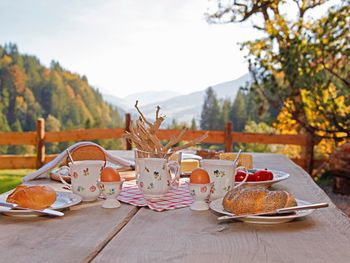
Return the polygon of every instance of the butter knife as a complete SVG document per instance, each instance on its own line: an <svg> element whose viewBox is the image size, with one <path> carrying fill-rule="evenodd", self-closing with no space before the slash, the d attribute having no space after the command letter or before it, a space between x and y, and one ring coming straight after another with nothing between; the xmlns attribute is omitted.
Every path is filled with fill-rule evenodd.
<svg viewBox="0 0 350 263"><path fill-rule="evenodd" d="M33 209L21 207L16 204L5 202L1 202L0 200L0 206L7 207L12 209L25 210L36 212L53 216L64 216L64 213L50 209L46 209L40 210Z"/></svg>
<svg viewBox="0 0 350 263"><path fill-rule="evenodd" d="M283 208L275 210L270 212L258 213L250 214L234 215L230 216L232 215L221 216L216 219L220 220L224 220L240 218L251 216L265 215L269 215L280 214L288 213L300 210L316 209L328 207L330 205L327 203L317 203L313 204L303 205L298 206Z"/></svg>

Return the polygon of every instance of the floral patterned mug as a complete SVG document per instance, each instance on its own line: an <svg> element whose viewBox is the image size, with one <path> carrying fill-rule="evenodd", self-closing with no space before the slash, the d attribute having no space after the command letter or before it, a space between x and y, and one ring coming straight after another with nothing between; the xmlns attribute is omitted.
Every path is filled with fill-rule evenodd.
<svg viewBox="0 0 350 263"><path fill-rule="evenodd" d="M205 169L208 173L210 177L210 181L214 183L214 184L211 190L210 199L211 201L217 199L224 197L227 192L232 188L235 182L235 174L237 169L236 164L232 161L226 160L208 159L204 159L200 161L201 167ZM247 169L240 167L240 169ZM238 187L242 184L240 184L236 187ZM246 182L244 180L242 183Z"/></svg>
<svg viewBox="0 0 350 263"><path fill-rule="evenodd" d="M137 173L136 174L138 178L137 183L140 190L144 196L147 200L154 201L162 199L171 187L177 187L179 181L180 175L180 167L178 162L165 159L166 158L136 158ZM174 176L172 176L172 171L174 171Z"/></svg>
<svg viewBox="0 0 350 263"><path fill-rule="evenodd" d="M75 161L69 164L71 180L71 184L69 184L60 176L61 181L70 188L72 192L82 197L82 201L95 201L100 194L100 190L98 186L97 187L97 182L100 176L101 171L105 165L105 161L95 160L85 160L83 161Z"/></svg>

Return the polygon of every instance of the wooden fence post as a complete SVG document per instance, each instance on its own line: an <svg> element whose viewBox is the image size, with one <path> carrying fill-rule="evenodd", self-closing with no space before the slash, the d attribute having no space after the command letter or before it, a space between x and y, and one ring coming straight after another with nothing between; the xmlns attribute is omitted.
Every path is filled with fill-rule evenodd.
<svg viewBox="0 0 350 263"><path fill-rule="evenodd" d="M45 121L43 118L39 118L37 121L36 129L37 135L37 151L36 168L39 168L44 164L45 160L45 140L44 142L45 136Z"/></svg>
<svg viewBox="0 0 350 263"><path fill-rule="evenodd" d="M125 116L125 131L131 132L130 131L131 117L130 113L126 113ZM132 148L132 144L130 140L128 139L126 139L126 150L131 150Z"/></svg>
<svg viewBox="0 0 350 263"><path fill-rule="evenodd" d="M314 139L311 133L306 133L307 139L306 144L302 150L302 157L304 160L304 168L310 175L312 172L313 168L314 150Z"/></svg>
<svg viewBox="0 0 350 263"><path fill-rule="evenodd" d="M232 152L233 150L232 132L232 123L233 122L229 121L225 123L224 134L224 142L225 152Z"/></svg>

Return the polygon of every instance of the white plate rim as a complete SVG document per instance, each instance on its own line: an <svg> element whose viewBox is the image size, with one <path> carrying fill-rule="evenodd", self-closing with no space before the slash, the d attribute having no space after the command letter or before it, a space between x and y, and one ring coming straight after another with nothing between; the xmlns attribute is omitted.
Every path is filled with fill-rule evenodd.
<svg viewBox="0 0 350 263"><path fill-rule="evenodd" d="M72 199L71 200L71 202L67 203L62 203L64 204L58 206L54 206L55 202L51 207L48 207L53 210L60 211L66 208L79 204L82 200L82 198L78 195L71 192L60 191L56 191L56 193L58 197L56 200L62 195L66 198ZM9 216L32 217L42 216L43 214L39 213L29 210L13 210L9 208L0 206L0 213L2 213ZM6 201L6 196L2 196L4 197L0 197L0 200Z"/></svg>
<svg viewBox="0 0 350 263"><path fill-rule="evenodd" d="M277 183L284 180L288 179L290 176L290 174L279 170L275 170L269 169L274 175L274 179L273 180L269 180L256 182L245 182L245 184L250 185L268 184L272 184ZM265 170L261 168L251 168L253 169L248 169L251 170L255 169L260 170ZM277 178L275 178L275 173L277 176ZM237 184L241 182L236 182Z"/></svg>
<svg viewBox="0 0 350 263"><path fill-rule="evenodd" d="M294 214L290 215L290 214L286 215L276 216L263 216L259 215L253 216L248 216L241 218L237 218L237 220L243 221L246 219L256 219L262 221L274 221L285 220L289 219L292 220L297 218L304 217L312 213L315 209L309 209L307 210L302 210L298 211ZM222 204L223 198L218 198L220 199L213 200L209 205L210 209L221 214L232 216L235 215L231 213L224 210ZM312 204L309 202L304 200L298 199L296 199L298 205L305 205Z"/></svg>

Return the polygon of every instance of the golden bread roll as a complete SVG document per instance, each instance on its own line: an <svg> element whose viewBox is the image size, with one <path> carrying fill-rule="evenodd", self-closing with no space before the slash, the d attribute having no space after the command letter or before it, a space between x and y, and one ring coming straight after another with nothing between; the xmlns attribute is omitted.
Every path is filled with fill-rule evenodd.
<svg viewBox="0 0 350 263"><path fill-rule="evenodd" d="M8 196L6 201L10 203L14 203L21 207L41 210L49 207L55 202L56 198L56 193L51 187L47 186L17 186L15 190Z"/></svg>
<svg viewBox="0 0 350 263"><path fill-rule="evenodd" d="M242 188L240 189L235 189L228 192L225 196L223 200L223 206L225 210L236 215L245 214L265 213L275 211L276 209L295 206L297 205L295 198L292 195L285 191L270 191L264 188Z"/></svg>

